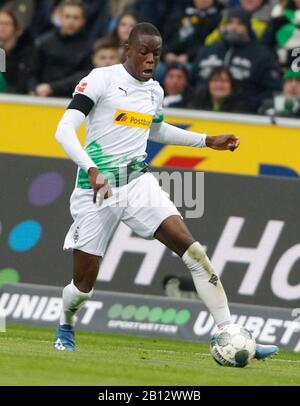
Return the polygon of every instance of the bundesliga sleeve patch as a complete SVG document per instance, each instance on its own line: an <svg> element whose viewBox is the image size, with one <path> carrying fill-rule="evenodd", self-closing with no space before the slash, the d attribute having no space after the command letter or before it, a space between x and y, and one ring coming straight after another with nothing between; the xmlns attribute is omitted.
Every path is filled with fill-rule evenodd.
<svg viewBox="0 0 300 406"><path fill-rule="evenodd" d="M86 82L80 82L77 87L77 91L81 93L82 93L86 90L88 83Z"/></svg>
<svg viewBox="0 0 300 406"><path fill-rule="evenodd" d="M151 126L152 122L153 116L148 114L132 112L121 110L117 110L114 117L114 124L125 126L143 128L143 129L147 129Z"/></svg>

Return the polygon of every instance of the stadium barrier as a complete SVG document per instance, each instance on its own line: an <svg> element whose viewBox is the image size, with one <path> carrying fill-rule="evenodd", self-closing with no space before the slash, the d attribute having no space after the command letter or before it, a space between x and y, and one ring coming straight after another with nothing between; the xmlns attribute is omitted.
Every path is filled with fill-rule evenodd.
<svg viewBox="0 0 300 406"><path fill-rule="evenodd" d="M213 320L201 303L195 300L182 300L142 295L99 291L95 291L92 300L87 301L78 314L77 328L81 330L114 332L120 334L130 334L154 337L166 337L198 341L209 341L211 336L216 330ZM0 310L5 316L8 323L16 323L36 325L56 326L59 320L61 308L61 288L21 284L17 285L6 285L0 292ZM277 345L282 349L288 349L300 353L299 324L293 317L290 309L277 309L259 306L239 305L231 305L232 320L248 329L260 343Z"/></svg>
<svg viewBox="0 0 300 406"><path fill-rule="evenodd" d="M183 199L180 211L186 217L186 222L195 237L205 246L217 273L221 276L231 302L292 309L299 307L300 292L299 267L300 249L299 234L300 224L299 209L300 193L299 180L261 176L257 177L212 173L205 173L204 178L204 215L199 218L187 217L185 213L193 208ZM71 277L72 262L70 254L62 251L63 240L72 220L69 211L69 200L75 181L76 167L70 160L7 154L0 154L0 171L2 175L0 209L0 284L6 282L17 282L59 286L67 285ZM144 240L133 234L127 226L121 224L112 239L102 265L96 288L102 290L184 298L196 298L189 274L179 257L154 240ZM198 191L197 171L192 171L192 190ZM188 172L176 170L176 176L183 180ZM181 189L171 190L171 198L178 198L174 194L185 188L183 183ZM175 170L162 168L165 174L175 175ZM197 197L194 201L196 207L199 202ZM153 168L154 173L159 168Z"/></svg>
<svg viewBox="0 0 300 406"><path fill-rule="evenodd" d="M299 132L300 121L296 120L258 116L220 113L203 112L181 109L165 109L166 121L183 128L212 135L222 133L233 133L241 137L241 146L234 154L230 152L222 153L208 149L198 150L194 148L173 146L167 146L149 141L148 152L149 163L154 166L179 167L206 171L252 175L268 175L300 177L300 162L299 158L300 140ZM35 97L0 95L1 135L0 152L5 153L30 154L30 155L61 158L65 157L64 153L53 137L59 120L70 100L49 98L43 99ZM84 132L83 126L79 132L82 141Z"/></svg>

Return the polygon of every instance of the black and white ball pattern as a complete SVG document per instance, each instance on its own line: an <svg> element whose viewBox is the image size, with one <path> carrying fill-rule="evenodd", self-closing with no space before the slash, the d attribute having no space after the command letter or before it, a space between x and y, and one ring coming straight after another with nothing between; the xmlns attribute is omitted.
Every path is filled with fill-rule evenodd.
<svg viewBox="0 0 300 406"><path fill-rule="evenodd" d="M236 324L231 324L218 331L212 338L210 344L210 348L212 356L219 365L235 367L245 367L255 354L256 343L255 340L249 331L242 327Z"/></svg>

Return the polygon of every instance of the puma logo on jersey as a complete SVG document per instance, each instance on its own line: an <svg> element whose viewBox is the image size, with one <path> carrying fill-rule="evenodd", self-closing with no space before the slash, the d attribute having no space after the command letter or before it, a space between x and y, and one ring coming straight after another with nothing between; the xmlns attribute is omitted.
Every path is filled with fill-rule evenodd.
<svg viewBox="0 0 300 406"><path fill-rule="evenodd" d="M117 88L122 91L126 94L127 97L128 95L128 90L130 89L126 88L128 89L124 89L120 87Z"/></svg>
<svg viewBox="0 0 300 406"><path fill-rule="evenodd" d="M153 116L152 116L148 114L132 112L127 111L117 110L114 117L114 123L120 125L140 128L147 129L151 126L152 122Z"/></svg>

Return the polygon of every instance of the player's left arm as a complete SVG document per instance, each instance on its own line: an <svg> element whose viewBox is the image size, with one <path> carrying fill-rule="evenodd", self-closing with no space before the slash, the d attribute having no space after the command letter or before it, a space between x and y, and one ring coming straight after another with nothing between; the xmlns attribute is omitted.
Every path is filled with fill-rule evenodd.
<svg viewBox="0 0 300 406"><path fill-rule="evenodd" d="M163 107L163 103L164 93L162 88L158 85L157 90L157 106L156 113L151 126L150 129L149 139L155 141L165 144L188 146L196 147L200 148L207 147L217 150L229 150L233 151L238 147L240 142L239 137L232 134L224 134L213 136L208 136L208 135L185 130L164 122Z"/></svg>
<svg viewBox="0 0 300 406"><path fill-rule="evenodd" d="M239 137L232 134L224 134L213 136L209 136L206 134L202 134L185 130L166 123L162 121L163 122L157 123L152 123L150 130L149 139L155 141L165 144L179 145L196 147L200 148L207 147L217 150L229 150L234 151L238 147L240 142Z"/></svg>

